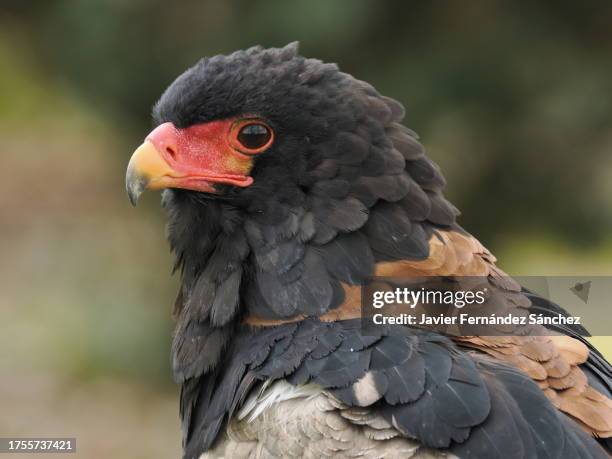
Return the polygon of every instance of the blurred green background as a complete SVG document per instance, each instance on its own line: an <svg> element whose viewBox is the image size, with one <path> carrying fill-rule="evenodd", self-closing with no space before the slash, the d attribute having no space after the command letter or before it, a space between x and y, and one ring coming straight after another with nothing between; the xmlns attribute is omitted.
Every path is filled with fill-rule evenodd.
<svg viewBox="0 0 612 459"><path fill-rule="evenodd" d="M149 131L150 107L174 77L201 57L255 45L280 46L299 39L303 54L339 63L342 69L374 84L382 93L400 100L407 108L406 124L416 131L449 180L448 196L463 211L462 224L496 253L504 270L516 275L612 275L612 2L510 2L490 0L417 2L352 0L267 1L55 0L5 1L0 2L0 128L2 176L0 183L0 279L0 355L0 435L57 435L78 437L79 458L176 458L180 447L176 388L171 381L168 358L172 327L170 311L178 279L172 278L158 194L148 193L137 210L131 209L124 194L124 168L131 153Z"/></svg>

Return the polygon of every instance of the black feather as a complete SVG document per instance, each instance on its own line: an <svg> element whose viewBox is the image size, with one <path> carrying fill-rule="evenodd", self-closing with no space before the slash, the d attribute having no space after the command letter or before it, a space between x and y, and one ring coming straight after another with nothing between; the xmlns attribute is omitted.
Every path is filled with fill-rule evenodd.
<svg viewBox="0 0 612 459"><path fill-rule="evenodd" d="M387 203L381 202L371 210L370 218L364 228L364 233L368 236L373 251L377 260L397 260L406 259L417 260L427 258L429 249L427 236L422 227L416 223L411 222L400 207Z"/></svg>
<svg viewBox="0 0 612 459"><path fill-rule="evenodd" d="M328 273L338 280L350 284L363 284L373 275L374 269L374 258L366 238L358 232L340 235L318 249L324 261Z"/></svg>

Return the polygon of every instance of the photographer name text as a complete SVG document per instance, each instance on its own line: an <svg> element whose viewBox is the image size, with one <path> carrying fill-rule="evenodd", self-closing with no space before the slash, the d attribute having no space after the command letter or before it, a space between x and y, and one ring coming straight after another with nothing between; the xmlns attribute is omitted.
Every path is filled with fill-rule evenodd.
<svg viewBox="0 0 612 459"><path fill-rule="evenodd" d="M372 322L376 325L421 325L430 326L453 325L581 325L581 318L578 316L567 316L561 315L545 316L541 314L511 315L513 314L503 315L475 316L467 314L447 315L442 314L436 315L421 314L418 316L404 313L396 315L385 315L381 313L377 313L372 316Z"/></svg>

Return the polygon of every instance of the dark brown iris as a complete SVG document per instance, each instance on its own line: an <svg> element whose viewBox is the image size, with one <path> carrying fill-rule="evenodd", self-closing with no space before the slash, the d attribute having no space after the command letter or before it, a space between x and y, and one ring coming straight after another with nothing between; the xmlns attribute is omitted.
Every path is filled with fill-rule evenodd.
<svg viewBox="0 0 612 459"><path fill-rule="evenodd" d="M251 150L256 150L266 145L271 138L272 134L268 127L259 123L251 123L242 127L238 133L237 139L244 148Z"/></svg>

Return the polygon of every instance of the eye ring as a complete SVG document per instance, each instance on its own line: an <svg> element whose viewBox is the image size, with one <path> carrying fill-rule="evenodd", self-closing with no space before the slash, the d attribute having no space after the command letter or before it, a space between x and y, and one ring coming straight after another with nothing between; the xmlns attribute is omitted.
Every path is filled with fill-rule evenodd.
<svg viewBox="0 0 612 459"><path fill-rule="evenodd" d="M242 153L251 155L260 153L268 149L274 140L274 131L270 128L268 124L259 119L243 119L235 123L231 130L230 137L230 142L233 148Z"/></svg>

